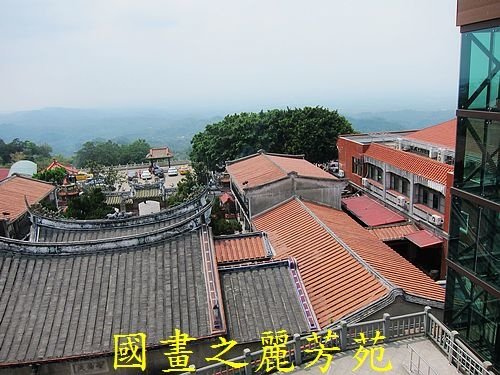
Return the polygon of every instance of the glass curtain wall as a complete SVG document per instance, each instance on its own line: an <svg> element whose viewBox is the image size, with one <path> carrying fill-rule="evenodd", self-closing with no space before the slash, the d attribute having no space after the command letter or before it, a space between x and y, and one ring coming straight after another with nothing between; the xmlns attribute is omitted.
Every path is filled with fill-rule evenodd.
<svg viewBox="0 0 500 375"><path fill-rule="evenodd" d="M462 33L456 154L454 173L454 188L452 192L452 201L445 311L445 322L450 328L458 331L466 342L485 360L491 361L496 367L500 369L500 207L499 203L500 157L500 27L489 27Z"/></svg>

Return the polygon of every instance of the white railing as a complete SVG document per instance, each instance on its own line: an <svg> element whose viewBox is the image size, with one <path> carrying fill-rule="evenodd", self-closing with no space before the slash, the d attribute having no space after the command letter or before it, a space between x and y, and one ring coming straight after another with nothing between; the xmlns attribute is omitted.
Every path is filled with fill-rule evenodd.
<svg viewBox="0 0 500 375"><path fill-rule="evenodd" d="M422 375L438 375L437 371L432 368L413 348L409 343L407 346L410 352L410 356L409 365L407 370L409 374Z"/></svg>
<svg viewBox="0 0 500 375"><path fill-rule="evenodd" d="M449 363L456 367L458 371L468 375L495 375L491 370L492 366L491 362L483 362L460 341L456 331L451 331L442 323L430 313L431 307L426 307L423 312L414 313L405 315L392 317L386 313L381 319L350 324L342 321L339 325L330 329L339 337L323 344L328 347L337 346L343 351L360 346L354 340L360 333L364 333L366 337L374 337L377 330L385 337L384 342L388 342L418 336L426 336L436 344L448 358ZM198 374L210 375L215 374L221 375L243 374L247 375L264 373L263 369L257 371L263 354L263 350L252 352L248 349L244 349L243 355L229 360L235 362L245 362L249 364L239 369L235 369L222 363L218 363L195 370ZM297 366L314 358L317 354L305 351L314 348L318 345L295 333L292 340L286 342L287 360ZM419 372L410 372L421 375L433 375L437 373L409 346L410 354L409 369L418 369ZM317 336L324 336L327 331L320 331Z"/></svg>

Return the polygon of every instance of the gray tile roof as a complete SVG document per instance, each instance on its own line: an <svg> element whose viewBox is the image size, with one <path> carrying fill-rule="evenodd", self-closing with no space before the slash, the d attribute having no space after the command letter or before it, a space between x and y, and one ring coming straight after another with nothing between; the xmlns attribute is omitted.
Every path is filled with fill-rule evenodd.
<svg viewBox="0 0 500 375"><path fill-rule="evenodd" d="M211 315L212 306L208 303L207 261L203 259L204 245L201 240L202 229L186 232L163 241L139 247L117 248L112 251L100 251L50 255L13 251L23 241L3 240L0 244L0 364L4 365L113 351L113 334L143 332L147 334L147 345L157 345L177 328L195 337L214 335L214 325ZM34 248L43 244L31 244ZM209 263L216 265L213 258Z"/></svg>
<svg viewBox="0 0 500 375"><path fill-rule="evenodd" d="M170 209L161 211L159 213L124 219L84 220L72 220L48 217L32 212L32 228L30 238L32 242L71 242L113 238L146 233L170 226L180 222L194 215L198 212L204 209L207 205L205 192L204 192L188 202Z"/></svg>
<svg viewBox="0 0 500 375"><path fill-rule="evenodd" d="M208 190L205 189L188 201L160 212L142 216L109 220L111 219L80 220L68 219L49 217L39 212L35 209L30 208L30 212L35 222L40 225L70 229L80 228L93 229L99 228L141 225L160 221L185 211L190 211L194 208L204 206L207 201Z"/></svg>
<svg viewBox="0 0 500 375"><path fill-rule="evenodd" d="M163 197L162 191L158 188L150 188L148 189L144 189L136 190L134 197L134 199L154 198Z"/></svg>
<svg viewBox="0 0 500 375"><path fill-rule="evenodd" d="M198 212L198 208L194 208L190 211L186 211L158 221L141 225L122 226L116 227L110 226L92 229L81 228L77 229L70 229L38 225L34 231L34 236L33 240L37 242L73 242L91 240L106 239L141 234L165 228L180 222L194 215Z"/></svg>
<svg viewBox="0 0 500 375"><path fill-rule="evenodd" d="M305 333L318 329L318 325L307 298L300 278L296 272L292 262L286 261L276 261L240 266L228 266L219 268L227 325L227 335L239 343L258 341L264 331L272 331L284 329L288 332L291 338L294 333Z"/></svg>

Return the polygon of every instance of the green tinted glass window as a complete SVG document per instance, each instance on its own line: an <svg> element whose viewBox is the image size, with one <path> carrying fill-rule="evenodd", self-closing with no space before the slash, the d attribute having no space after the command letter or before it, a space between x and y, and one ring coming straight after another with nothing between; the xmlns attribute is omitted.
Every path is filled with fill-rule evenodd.
<svg viewBox="0 0 500 375"><path fill-rule="evenodd" d="M473 32L463 33L462 38L460 78L459 108L466 109L472 109L494 111L500 111L500 28L491 28Z"/></svg>
<svg viewBox="0 0 500 375"><path fill-rule="evenodd" d="M459 136L466 138L461 142L465 143L464 158L456 161L455 168L455 182L457 187L470 193L495 201L500 201L500 170L499 166L500 156L500 122L479 119L465 118L459 118L459 125L464 131L459 132Z"/></svg>

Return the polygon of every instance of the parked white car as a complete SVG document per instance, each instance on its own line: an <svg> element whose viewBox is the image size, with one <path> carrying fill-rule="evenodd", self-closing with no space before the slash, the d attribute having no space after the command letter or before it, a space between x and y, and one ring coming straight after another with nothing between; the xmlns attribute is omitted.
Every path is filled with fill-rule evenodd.
<svg viewBox="0 0 500 375"><path fill-rule="evenodd" d="M168 167L167 175L170 176L176 176L178 175L178 171L176 167L170 167L169 169Z"/></svg>
<svg viewBox="0 0 500 375"><path fill-rule="evenodd" d="M151 174L148 170L143 170L145 171L142 171L141 175L141 179L146 180L152 179L152 175Z"/></svg>

